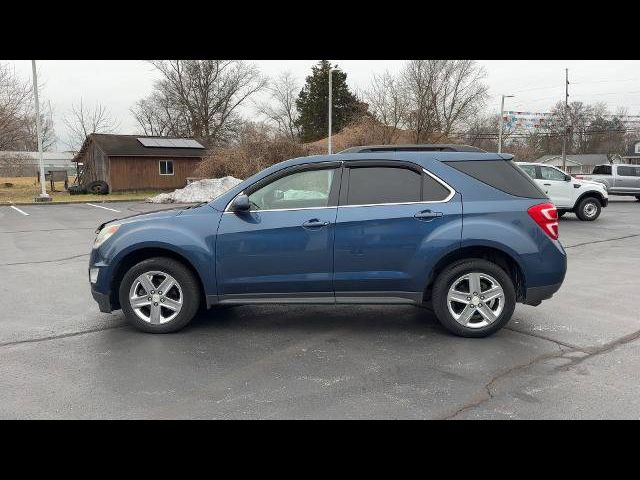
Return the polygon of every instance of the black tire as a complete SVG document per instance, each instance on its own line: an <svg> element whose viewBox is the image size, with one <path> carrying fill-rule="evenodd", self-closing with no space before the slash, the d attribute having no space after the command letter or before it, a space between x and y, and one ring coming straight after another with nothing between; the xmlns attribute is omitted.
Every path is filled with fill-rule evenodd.
<svg viewBox="0 0 640 480"><path fill-rule="evenodd" d="M200 288L198 280L191 271L179 261L165 257L155 257L143 261L133 266L124 276L119 289L119 298L121 307L126 318L133 326L142 331L152 333L170 333L180 330L190 322L198 311L201 301ZM130 290L136 279L145 273L154 271L162 272L172 276L179 285L182 296L182 305L176 317L164 323L153 324L139 317L134 311L130 303L129 296Z"/></svg>
<svg viewBox="0 0 640 480"><path fill-rule="evenodd" d="M635 198L638 200L636 201L640 201L640 194L639 196L635 196Z"/></svg>
<svg viewBox="0 0 640 480"><path fill-rule="evenodd" d="M454 263L445 268L438 276L433 284L432 299L434 311L441 324L452 333L458 336L478 338L488 336L499 330L511 319L516 303L516 295L513 280L502 268L491 262L481 259L465 259ZM470 273L477 273L489 275L495 279L503 289L504 301L501 312L493 322L481 327L469 327L457 322L449 310L447 299L447 295L454 282L463 276ZM474 313L474 318L481 314Z"/></svg>
<svg viewBox="0 0 640 480"><path fill-rule="evenodd" d="M557 211L558 217L559 218L560 218L564 216L567 212L566 210L559 210Z"/></svg>
<svg viewBox="0 0 640 480"><path fill-rule="evenodd" d="M600 202L597 198L591 197L586 197L580 201L576 209L576 214L579 219L583 221L593 221L597 219L600 215L602 207Z"/></svg>
<svg viewBox="0 0 640 480"><path fill-rule="evenodd" d="M105 195L109 193L109 187L107 183L103 181L93 181L88 184L86 188L87 193L101 195Z"/></svg>

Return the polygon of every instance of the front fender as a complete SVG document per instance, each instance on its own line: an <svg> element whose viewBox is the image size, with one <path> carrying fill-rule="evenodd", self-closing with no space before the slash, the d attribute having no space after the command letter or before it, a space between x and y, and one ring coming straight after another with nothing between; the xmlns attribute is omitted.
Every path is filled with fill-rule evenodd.
<svg viewBox="0 0 640 480"><path fill-rule="evenodd" d="M204 287L205 294L210 295L217 293L217 288L215 270L215 243L217 223L203 222L201 216L188 217L182 216L161 221L124 224L115 236L100 249L100 256L105 264L111 267L111 278L115 273L116 268L128 254L146 248L155 248L169 251L184 258L193 266L200 278Z"/></svg>

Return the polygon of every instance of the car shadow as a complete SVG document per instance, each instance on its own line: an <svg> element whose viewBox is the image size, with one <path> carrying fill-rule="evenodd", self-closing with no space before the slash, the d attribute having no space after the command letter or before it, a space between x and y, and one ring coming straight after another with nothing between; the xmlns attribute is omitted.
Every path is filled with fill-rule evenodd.
<svg viewBox="0 0 640 480"><path fill-rule="evenodd" d="M210 330L249 329L253 331L286 330L303 330L307 332L324 332L341 328L347 328L351 331L372 331L418 333L432 332L446 334L446 330L442 327L433 313L428 309L402 305L253 305L249 306L235 306L213 307L209 311L200 312L183 331Z"/></svg>

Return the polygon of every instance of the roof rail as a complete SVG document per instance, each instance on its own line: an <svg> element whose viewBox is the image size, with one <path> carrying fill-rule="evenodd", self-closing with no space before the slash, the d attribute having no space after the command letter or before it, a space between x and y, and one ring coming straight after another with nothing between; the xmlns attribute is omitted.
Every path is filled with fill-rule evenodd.
<svg viewBox="0 0 640 480"><path fill-rule="evenodd" d="M467 145L455 144L404 144L400 145L373 145L353 147L344 150L338 153L362 153L385 152L399 152L404 151L408 152L431 151L462 152L477 152L486 153L486 151L479 148Z"/></svg>

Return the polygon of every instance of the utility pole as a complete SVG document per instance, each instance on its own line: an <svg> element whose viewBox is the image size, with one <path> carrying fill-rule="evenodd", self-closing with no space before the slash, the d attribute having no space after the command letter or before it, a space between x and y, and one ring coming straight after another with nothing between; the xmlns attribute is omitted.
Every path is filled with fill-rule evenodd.
<svg viewBox="0 0 640 480"><path fill-rule="evenodd" d="M564 126L564 131L562 149L562 170L566 172L566 150L567 136L569 128L568 123L568 117L569 113L568 106L568 99L569 95L568 90L569 83L568 76L568 67L565 70L566 77L565 94L565 103Z"/></svg>
<svg viewBox="0 0 640 480"><path fill-rule="evenodd" d="M501 153L502 147L502 143L504 112L504 102L505 98L512 98L515 96L511 95L502 95L501 102L501 107L499 125L498 149L498 153Z"/></svg>
<svg viewBox="0 0 640 480"><path fill-rule="evenodd" d="M37 79L36 64L35 60L32 61L33 84L35 104L35 116L39 158L39 175L41 187L41 194L34 200L41 202L51 201L50 197L46 192L43 155L42 144L42 132L39 108L38 85Z"/></svg>
<svg viewBox="0 0 640 480"><path fill-rule="evenodd" d="M332 154L332 78L333 68L330 67L329 71L329 75L328 88L329 89L328 96L328 154Z"/></svg>

